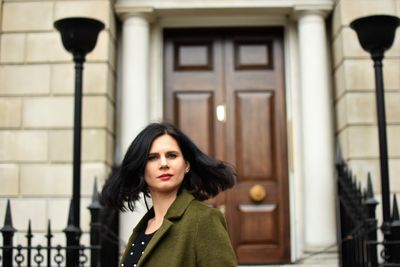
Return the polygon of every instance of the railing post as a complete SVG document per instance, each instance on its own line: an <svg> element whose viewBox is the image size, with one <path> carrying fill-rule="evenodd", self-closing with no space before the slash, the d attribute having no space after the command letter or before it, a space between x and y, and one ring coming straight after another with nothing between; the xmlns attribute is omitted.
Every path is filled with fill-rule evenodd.
<svg viewBox="0 0 400 267"><path fill-rule="evenodd" d="M389 254L388 262L393 263L399 264L400 262L400 252L399 254L400 248L400 223L399 212L396 197L394 194L393 201L393 209L392 216L391 229L390 227L391 232L388 236L388 241L391 242L396 242L395 244L391 244L387 245Z"/></svg>
<svg viewBox="0 0 400 267"><path fill-rule="evenodd" d="M375 199L373 189L371 177L370 173L368 173L368 180L366 198L364 204L366 207L367 215L368 217L366 221L367 231L367 243L368 265L369 267L373 267L378 266L377 245L376 246L377 238L377 223L376 214L375 210L378 203Z"/></svg>
<svg viewBox="0 0 400 267"><path fill-rule="evenodd" d="M3 236L3 267L9 267L13 266L13 238L14 234L17 230L13 227L12 222L12 218L10 205L10 201L8 199L7 204L4 225L0 230Z"/></svg>
<svg viewBox="0 0 400 267"><path fill-rule="evenodd" d="M31 220L29 220L28 225L28 229L26 237L27 239L27 267L31 267L31 258L32 244L32 240L33 236L31 226Z"/></svg>
<svg viewBox="0 0 400 267"><path fill-rule="evenodd" d="M51 240L53 237L53 235L51 231L51 224L49 219L48 221L48 225L46 237L47 241L47 263L48 267L51 267Z"/></svg>
<svg viewBox="0 0 400 267"><path fill-rule="evenodd" d="M68 219L68 224L66 228L65 227L64 232L66 235L67 244L66 255L66 267L79 267L79 245L80 235L81 233L79 228L74 225L73 214L73 205L71 200Z"/></svg>
<svg viewBox="0 0 400 267"><path fill-rule="evenodd" d="M102 207L99 201L99 194L97 188L97 178L95 178L93 190L92 201L88 208L90 210L91 216L90 238L91 252L91 267L96 267L100 266L101 234L101 227L100 214Z"/></svg>

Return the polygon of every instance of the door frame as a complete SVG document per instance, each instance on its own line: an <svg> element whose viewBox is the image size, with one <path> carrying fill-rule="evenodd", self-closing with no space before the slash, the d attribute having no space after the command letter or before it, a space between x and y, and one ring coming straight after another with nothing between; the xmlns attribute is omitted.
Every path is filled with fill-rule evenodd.
<svg viewBox="0 0 400 267"><path fill-rule="evenodd" d="M297 25L287 15L254 15L246 14L246 16L226 16L222 15L218 16L180 16L166 15L151 24L150 35L150 68L149 72L150 84L150 97L151 101L149 113L151 121L160 121L163 117L163 82L164 76L163 63L163 30L167 28L181 28L188 27L211 28L235 27L280 26L284 28L284 71L285 83L287 136L288 158L290 222L291 249L291 261L293 262L301 256L303 251L303 202L302 198L303 190L302 164L301 157L302 153L300 119L301 103L299 91L300 87L299 78L299 72L297 30Z"/></svg>

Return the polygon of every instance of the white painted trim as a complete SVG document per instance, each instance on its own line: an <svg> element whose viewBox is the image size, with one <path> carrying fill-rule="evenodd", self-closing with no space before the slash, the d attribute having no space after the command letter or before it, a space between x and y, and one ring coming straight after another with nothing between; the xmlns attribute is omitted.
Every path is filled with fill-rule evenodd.
<svg viewBox="0 0 400 267"><path fill-rule="evenodd" d="M299 5L308 6L321 6L330 5L334 2L331 0L245 0L247 1L239 0L232 0L228 1L224 0L148 0L144 1L136 0L118 0L117 4L121 6L134 6L147 7L151 6L157 9L171 9L194 8L206 8L229 7L236 7L240 8L247 7L291 7Z"/></svg>
<svg viewBox="0 0 400 267"><path fill-rule="evenodd" d="M291 240L291 258L292 262L301 257L303 253L303 237L302 233L303 227L303 219L302 212L303 208L302 193L303 176L302 167L301 130L301 100L299 96L299 72L297 26L295 22L288 20L285 26L284 46L285 60L286 109L288 134L287 134L289 174L289 194L290 216Z"/></svg>
<svg viewBox="0 0 400 267"><path fill-rule="evenodd" d="M201 15L199 16L190 16L168 17L163 17L159 19L159 23L162 28L175 27L179 27L183 28L188 27L227 27L250 26L274 26L278 25L280 26L284 24L286 20L286 15L251 15L253 16L245 15L221 15L217 16L213 15L210 16L206 15Z"/></svg>
<svg viewBox="0 0 400 267"><path fill-rule="evenodd" d="M223 0L149 0L145 1L131 0L118 0L115 5L115 9L118 15L123 16L127 14L140 13L150 13L156 16L163 15L177 15L186 14L221 15L229 13L231 15L240 12L243 14L243 11L254 13L269 13L280 14L289 13L293 10L323 10L328 11L332 10L334 0L245 0L233 0L229 1Z"/></svg>
<svg viewBox="0 0 400 267"><path fill-rule="evenodd" d="M150 121L155 122L161 121L163 118L163 66L164 62L163 57L163 30L158 23L152 26L150 33L150 71L149 75L150 79Z"/></svg>

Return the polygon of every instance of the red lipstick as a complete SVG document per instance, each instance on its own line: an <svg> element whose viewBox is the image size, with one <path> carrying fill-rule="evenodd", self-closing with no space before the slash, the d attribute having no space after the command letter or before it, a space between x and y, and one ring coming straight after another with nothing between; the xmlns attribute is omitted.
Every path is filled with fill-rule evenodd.
<svg viewBox="0 0 400 267"><path fill-rule="evenodd" d="M172 174L164 173L166 174L163 174L157 177L160 179L163 180L169 180L172 176Z"/></svg>

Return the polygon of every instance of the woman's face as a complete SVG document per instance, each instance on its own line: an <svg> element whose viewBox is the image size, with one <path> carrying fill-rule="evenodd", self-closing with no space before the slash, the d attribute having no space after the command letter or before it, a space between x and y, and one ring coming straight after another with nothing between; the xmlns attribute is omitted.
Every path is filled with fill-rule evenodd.
<svg viewBox="0 0 400 267"><path fill-rule="evenodd" d="M174 138L167 134L157 137L152 143L145 168L145 180L151 193L177 193L178 190L183 181L185 173L189 170L189 165L184 158L179 146Z"/></svg>

